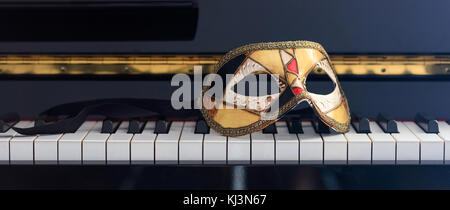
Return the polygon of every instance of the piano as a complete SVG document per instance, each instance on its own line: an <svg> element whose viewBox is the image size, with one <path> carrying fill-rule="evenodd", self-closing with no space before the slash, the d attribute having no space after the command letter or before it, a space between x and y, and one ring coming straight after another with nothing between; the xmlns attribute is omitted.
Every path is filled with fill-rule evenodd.
<svg viewBox="0 0 450 210"><path fill-rule="evenodd" d="M339 3L332 1L283 1L275 5L268 1L148 1L103 1L86 3L82 1L37 3L0 1L0 15L16 17L0 24L5 29L0 35L0 87L2 94L1 113L18 112L22 119L13 122L5 118L0 120L3 127L0 134L0 164L12 167L1 171L14 171L16 167L42 167L46 170L59 170L76 166L79 174L87 170L107 171L115 167L122 168L121 173L138 170L180 170L187 174L197 170L213 174L219 171L232 181L220 184L219 188L248 189L257 174L278 167L285 174L325 174L337 170L387 171L410 166L446 170L450 160L450 43L444 38L450 36L450 29L441 26L450 24L445 15L449 2L389 1L364 2L349 0ZM29 127L39 122L38 113L55 105L84 100L107 98L142 98L169 99L176 87L170 85L170 79L177 73L193 74L193 68L202 68L204 74L211 72L222 55L232 48L249 43L286 40L308 40L320 42L329 53L348 101L353 118L349 133L337 133L310 116L283 119L262 131L239 137L221 136L207 126L201 118L187 119L104 119L93 116L73 133L27 136L16 133L10 126ZM324 72L315 72L308 79L311 88L321 91L329 85ZM271 187L291 188L273 180ZM263 16L256 11L265 11Z"/></svg>

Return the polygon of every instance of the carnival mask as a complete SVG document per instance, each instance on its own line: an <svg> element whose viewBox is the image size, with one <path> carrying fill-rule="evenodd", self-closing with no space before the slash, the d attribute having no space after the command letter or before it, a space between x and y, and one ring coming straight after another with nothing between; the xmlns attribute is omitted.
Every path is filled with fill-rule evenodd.
<svg viewBox="0 0 450 210"><path fill-rule="evenodd" d="M224 80L227 74L233 76L225 82L225 88L222 94L212 95L207 93L211 86L204 86L202 94L202 113L210 127L223 135L230 136L238 136L248 134L262 129L275 122L302 101L307 101L313 109L320 120L336 131L341 132L348 132L350 119L348 104L327 53L320 44L307 41L294 41L290 42L261 43L248 45L237 48L229 52L220 60L215 69L216 73ZM244 94L236 90L235 86L247 76L261 74L269 75L275 81L278 92L262 95ZM306 86L306 80L309 74L314 71L324 71L334 84L334 90L327 94L311 93Z"/></svg>

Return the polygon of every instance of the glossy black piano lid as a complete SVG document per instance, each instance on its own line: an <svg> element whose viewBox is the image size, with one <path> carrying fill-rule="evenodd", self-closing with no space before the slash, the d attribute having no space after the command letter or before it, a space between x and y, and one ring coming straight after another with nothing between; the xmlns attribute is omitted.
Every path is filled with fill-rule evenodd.
<svg viewBox="0 0 450 210"><path fill-rule="evenodd" d="M221 54L241 45L257 42L294 40L307 40L319 42L324 46L328 53L335 54L361 53L400 54L411 54L450 53L450 18L448 18L448 8L450 8L450 1L444 0L427 1L419 0L383 0L371 1L349 0L336 1L330 0L315 1L305 0L285 0L275 2L271 0L195 0L198 9L198 24L194 39L190 41L155 41L91 42L14 42L0 41L0 53L65 53L69 54L78 53L132 53L216 53ZM119 27L113 27L114 33L121 33L125 36L140 36L138 32L144 28L147 24L141 26L132 23L120 31ZM189 17L175 19L177 26L170 26L169 30L177 33L185 33L181 23L190 19ZM178 14L173 13L167 14L162 12L160 19L164 20ZM35 34L41 31L32 30L22 27L27 34ZM69 36L63 31L58 29L56 34L51 36ZM1 36L8 36L6 30L2 28ZM1 24L14 19L2 19ZM85 0L71 0L70 2L85 2ZM14 2L11 0L0 0L0 3L7 1ZM125 2L133 2L129 0L119 0ZM168 36L175 36L167 31ZM42 2L42 0L36 0L33 2Z"/></svg>
<svg viewBox="0 0 450 210"><path fill-rule="evenodd" d="M119 2L87 2L73 1L75 2L33 3L10 3L0 2L0 27L2 31L0 35L0 41L25 41L29 42L52 41L137 41L160 40L191 40L195 37L198 14L198 9L194 3L190 2L135 2L131 1Z"/></svg>

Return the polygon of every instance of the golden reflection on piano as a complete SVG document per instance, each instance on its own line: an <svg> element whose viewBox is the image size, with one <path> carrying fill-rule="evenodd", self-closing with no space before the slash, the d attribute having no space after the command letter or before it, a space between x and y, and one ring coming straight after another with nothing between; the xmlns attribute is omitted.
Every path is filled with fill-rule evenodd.
<svg viewBox="0 0 450 210"><path fill-rule="evenodd" d="M127 75L154 74L175 74L179 73L192 74L194 66L202 65L203 73L212 73L215 65L219 60L221 56L217 55L134 55L105 56L99 55L59 55L55 56L41 55L0 55L0 75L19 75L23 74L32 75ZM368 76L372 75L389 76L415 75L421 76L426 75L450 75L450 56L444 55L419 55L415 56L401 55L330 55L331 59L336 71L340 75L364 75ZM325 74L325 72L315 71L314 74Z"/></svg>

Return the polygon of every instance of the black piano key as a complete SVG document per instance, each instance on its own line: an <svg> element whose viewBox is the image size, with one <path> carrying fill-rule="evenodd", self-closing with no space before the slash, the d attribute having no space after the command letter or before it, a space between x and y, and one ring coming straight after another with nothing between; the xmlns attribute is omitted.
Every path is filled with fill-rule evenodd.
<svg viewBox="0 0 450 210"><path fill-rule="evenodd" d="M291 119L293 120L288 120L286 121L289 133L296 134L303 133L302 125L300 119Z"/></svg>
<svg viewBox="0 0 450 210"><path fill-rule="evenodd" d="M389 116L385 114L382 114L380 113L377 118L377 124L382 128L385 133L399 133L398 131L397 122L394 120Z"/></svg>
<svg viewBox="0 0 450 210"><path fill-rule="evenodd" d="M145 126L146 122L142 122L138 120L131 120L130 119L129 124L127 132L128 133L134 134L138 133L142 133L143 130Z"/></svg>
<svg viewBox="0 0 450 210"><path fill-rule="evenodd" d="M170 124L171 123L164 120L157 120L155 124L155 129L154 133L159 134L165 134L169 132Z"/></svg>
<svg viewBox="0 0 450 210"><path fill-rule="evenodd" d="M0 133L3 133L7 131L19 121L19 115L16 113L10 112L12 113L8 113L1 115L0 116Z"/></svg>
<svg viewBox="0 0 450 210"><path fill-rule="evenodd" d="M439 130L438 123L436 120L429 116L423 113L418 113L415 118L415 121L417 125L421 128L427 133L439 133Z"/></svg>
<svg viewBox="0 0 450 210"><path fill-rule="evenodd" d="M118 128L120 124L120 121L117 121L109 119L104 119L102 125L101 133L114 133Z"/></svg>
<svg viewBox="0 0 450 210"><path fill-rule="evenodd" d="M267 134L275 134L277 133L277 129L275 123L273 123L269 125L262 130L262 133Z"/></svg>
<svg viewBox="0 0 450 210"><path fill-rule="evenodd" d="M330 129L329 126L324 123L319 119L316 119L312 121L312 124L314 129L316 133L330 133Z"/></svg>
<svg viewBox="0 0 450 210"><path fill-rule="evenodd" d="M357 133L371 133L370 126L370 124L368 118L364 117L363 117L359 114L353 114L352 121L353 122L351 122L354 128Z"/></svg>
<svg viewBox="0 0 450 210"><path fill-rule="evenodd" d="M210 128L207 124L205 120L198 120L196 123L195 129L194 133L199 134L209 134L210 132Z"/></svg>
<svg viewBox="0 0 450 210"><path fill-rule="evenodd" d="M140 129L140 125L138 120L130 120L129 123L127 133L139 133Z"/></svg>

